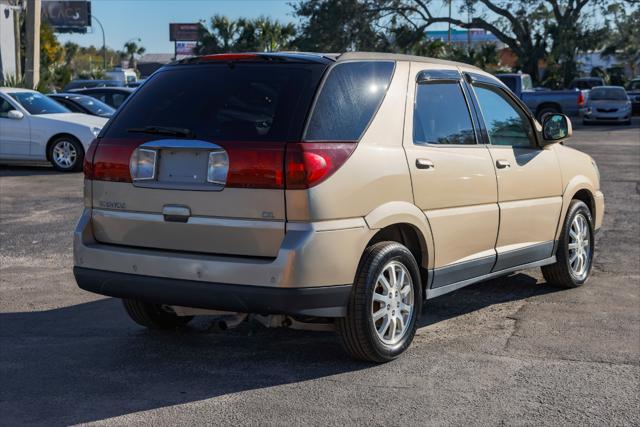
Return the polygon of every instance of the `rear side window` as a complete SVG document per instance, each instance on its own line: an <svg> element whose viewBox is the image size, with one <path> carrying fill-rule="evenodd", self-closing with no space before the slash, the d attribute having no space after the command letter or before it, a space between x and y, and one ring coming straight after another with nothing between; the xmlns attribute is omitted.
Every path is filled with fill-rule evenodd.
<svg viewBox="0 0 640 427"><path fill-rule="evenodd" d="M134 93L105 133L106 138L127 137L128 129L152 126L173 127L187 129L195 134L195 138L213 141L283 141L300 138L306 115L325 66L321 64L214 64L171 67L155 75L141 88Z"/></svg>
<svg viewBox="0 0 640 427"><path fill-rule="evenodd" d="M476 144L472 122L466 101L459 83L424 83L418 85L414 110L414 117L413 136L415 144Z"/></svg>
<svg viewBox="0 0 640 427"><path fill-rule="evenodd" d="M387 90L393 74L394 62L366 62L348 62L336 65L330 72L322 88L309 121L305 137L305 141L358 141L365 130L379 106Z"/></svg>

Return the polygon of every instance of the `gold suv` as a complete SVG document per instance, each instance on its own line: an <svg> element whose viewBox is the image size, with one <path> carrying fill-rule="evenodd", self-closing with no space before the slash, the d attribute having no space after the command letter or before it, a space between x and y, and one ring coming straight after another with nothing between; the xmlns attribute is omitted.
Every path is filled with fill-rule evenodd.
<svg viewBox="0 0 640 427"><path fill-rule="evenodd" d="M590 275L594 250L594 233L602 224L604 205L597 166L591 157L563 145L573 130L566 115L549 114L540 125L525 107L499 80L479 69L463 64L420 57L371 53L319 54L284 53L280 54L222 54L187 59L160 69L124 103L87 152L85 163L85 208L74 235L75 278L82 289L123 299L127 313L139 324L153 328L172 328L186 324L194 314L226 312L284 319L282 325L329 325L337 330L349 355L381 363L397 357L411 344L424 301L474 283L528 268L541 267L546 281L561 287L579 287Z"/></svg>

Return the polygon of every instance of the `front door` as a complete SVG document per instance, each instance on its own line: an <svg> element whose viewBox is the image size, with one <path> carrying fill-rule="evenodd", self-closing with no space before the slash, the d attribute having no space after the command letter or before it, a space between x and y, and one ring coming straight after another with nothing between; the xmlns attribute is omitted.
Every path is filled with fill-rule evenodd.
<svg viewBox="0 0 640 427"><path fill-rule="evenodd" d="M412 64L410 87L407 98L404 143L412 179L415 204L424 211L432 231L435 249L432 288L445 286L489 273L496 260L495 246L499 219L495 170L489 150L479 139L467 90L456 67L436 66L428 64Z"/></svg>
<svg viewBox="0 0 640 427"><path fill-rule="evenodd" d="M489 149L497 177L498 187L498 202L500 210L500 226L496 245L497 261L493 271L498 271L540 260L552 256L555 236L562 205L562 182L560 169L554 150L538 146L532 120L515 99L502 87L488 82L474 81L472 84L483 120L489 142Z"/></svg>
<svg viewBox="0 0 640 427"><path fill-rule="evenodd" d="M4 96L0 95L0 157L7 159L23 159L29 157L30 135L30 130L29 119L26 115L20 119L13 118L9 118L9 111L18 109L12 103L7 100Z"/></svg>

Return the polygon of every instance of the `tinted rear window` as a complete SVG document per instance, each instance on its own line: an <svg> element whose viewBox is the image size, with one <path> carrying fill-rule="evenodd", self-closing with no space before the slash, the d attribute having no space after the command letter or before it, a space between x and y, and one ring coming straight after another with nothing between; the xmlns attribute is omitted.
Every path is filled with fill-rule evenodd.
<svg viewBox="0 0 640 427"><path fill-rule="evenodd" d="M300 138L305 117L325 66L320 64L236 64L232 66L226 64L215 64L171 67L155 75L141 88L133 94L106 132L104 136L116 138L131 135L126 129L154 126L185 128L191 130L197 139L228 141L281 141Z"/></svg>
<svg viewBox="0 0 640 427"><path fill-rule="evenodd" d="M394 68L394 62L346 62L335 66L328 76L319 95L306 132L305 141L355 141L359 139L371 120L382 100L390 83Z"/></svg>

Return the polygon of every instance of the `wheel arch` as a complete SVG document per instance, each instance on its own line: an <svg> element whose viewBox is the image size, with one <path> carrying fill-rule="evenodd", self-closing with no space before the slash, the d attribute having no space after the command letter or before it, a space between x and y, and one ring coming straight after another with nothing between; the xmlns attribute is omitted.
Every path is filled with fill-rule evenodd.
<svg viewBox="0 0 640 427"><path fill-rule="evenodd" d="M562 113L562 108L560 104L555 102L543 102L537 106L535 114L536 117L539 117L541 111L542 111L547 108L552 108L556 110L557 112Z"/></svg>
<svg viewBox="0 0 640 427"><path fill-rule="evenodd" d="M375 209L364 218L369 228L376 232L366 245L368 246L381 240L392 240L404 244L410 249L421 267L427 269L433 265L434 255L433 237L427 218L421 210L411 203L407 202L389 202Z"/></svg>
<svg viewBox="0 0 640 427"><path fill-rule="evenodd" d="M590 209L594 224L601 213L597 211L597 207L595 201L595 189L590 180L585 176L580 175L575 177L568 185L563 195L563 199L561 215L557 228L555 240L559 239L569 206L571 201L575 199L583 201Z"/></svg>

